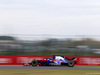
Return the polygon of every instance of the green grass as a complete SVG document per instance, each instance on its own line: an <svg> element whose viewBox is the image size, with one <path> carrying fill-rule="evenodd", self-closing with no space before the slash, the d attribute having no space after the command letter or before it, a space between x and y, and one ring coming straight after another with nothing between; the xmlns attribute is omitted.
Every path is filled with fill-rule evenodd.
<svg viewBox="0 0 100 75"><path fill-rule="evenodd" d="M39 50L32 52L25 52L22 50L18 51L10 52L0 52L0 56L4 55L7 56L49 56L56 55L69 56L100 56L100 54L95 54L91 52L85 52L83 51L84 52L80 51L72 50L74 51L66 50L43 50L37 51Z"/></svg>
<svg viewBox="0 0 100 75"><path fill-rule="evenodd" d="M38 69L1 69L0 71L0 75L91 75L89 74L96 75L96 74L100 75L100 71L98 70L59 70L47 69L49 70L45 69L47 70L41 69L36 70Z"/></svg>

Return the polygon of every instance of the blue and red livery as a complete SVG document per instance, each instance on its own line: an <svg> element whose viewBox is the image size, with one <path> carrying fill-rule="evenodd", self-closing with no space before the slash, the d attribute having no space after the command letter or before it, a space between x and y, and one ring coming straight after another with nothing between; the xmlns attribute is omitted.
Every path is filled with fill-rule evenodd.
<svg viewBox="0 0 100 75"><path fill-rule="evenodd" d="M72 67L77 63L77 59L75 58L71 58L73 59L66 58L63 56L53 56L53 58L46 58L39 60L34 59L30 62L26 63L23 64L26 65L39 66L57 66L62 65Z"/></svg>

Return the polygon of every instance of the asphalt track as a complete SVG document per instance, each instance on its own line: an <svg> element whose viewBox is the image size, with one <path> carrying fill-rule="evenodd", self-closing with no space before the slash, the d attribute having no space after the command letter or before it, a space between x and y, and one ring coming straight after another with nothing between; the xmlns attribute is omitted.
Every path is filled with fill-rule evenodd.
<svg viewBox="0 0 100 75"><path fill-rule="evenodd" d="M72 67L62 66L39 66L35 67L29 66L23 66L19 65L21 66L17 65L19 66L15 65L10 66L8 65L2 65L1 64L0 69L60 69L73 70L100 70L100 67L91 67L77 66Z"/></svg>

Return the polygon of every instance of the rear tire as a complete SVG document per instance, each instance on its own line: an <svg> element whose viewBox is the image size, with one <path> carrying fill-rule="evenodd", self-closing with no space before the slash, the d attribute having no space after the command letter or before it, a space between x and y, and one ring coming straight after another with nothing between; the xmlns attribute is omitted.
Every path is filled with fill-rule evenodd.
<svg viewBox="0 0 100 75"><path fill-rule="evenodd" d="M69 60L68 65L69 67L73 67L74 66L74 62L71 60Z"/></svg>
<svg viewBox="0 0 100 75"><path fill-rule="evenodd" d="M32 60L31 65L33 66L37 66L38 65L38 61L36 60Z"/></svg>

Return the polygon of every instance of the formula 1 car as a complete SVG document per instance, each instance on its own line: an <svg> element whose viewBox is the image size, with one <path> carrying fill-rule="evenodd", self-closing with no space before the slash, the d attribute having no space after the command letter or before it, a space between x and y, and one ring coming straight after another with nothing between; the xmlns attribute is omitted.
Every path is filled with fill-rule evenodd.
<svg viewBox="0 0 100 75"><path fill-rule="evenodd" d="M62 65L71 67L75 66L73 65L77 63L76 58L71 58L73 59L66 58L63 56L53 56L53 58L45 58L41 60L37 60L35 59L30 62L26 63L24 63L24 66L30 65L35 66L57 66Z"/></svg>

